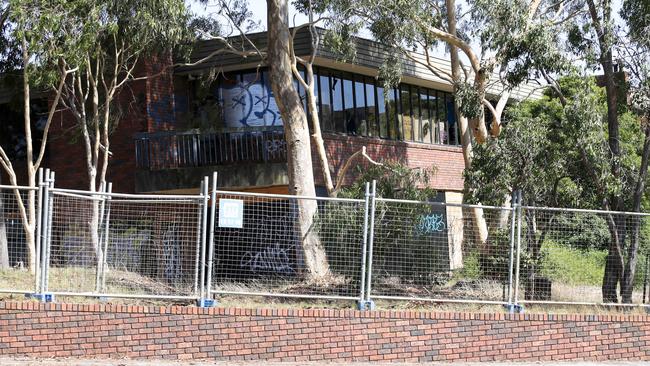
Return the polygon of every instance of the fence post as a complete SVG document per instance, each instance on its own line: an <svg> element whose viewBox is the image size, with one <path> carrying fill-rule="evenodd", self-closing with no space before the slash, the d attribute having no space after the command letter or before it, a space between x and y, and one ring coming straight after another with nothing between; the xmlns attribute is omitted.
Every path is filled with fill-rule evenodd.
<svg viewBox="0 0 650 366"><path fill-rule="evenodd" d="M45 273L47 266L47 262L46 255L48 243L47 242L47 237L49 230L50 223L49 219L50 203L49 181L50 175L50 170L46 169L44 172L43 183L42 181L43 189L43 202L42 225L43 227L41 231L42 238L41 239L41 262L40 273L37 274L39 278L40 285L39 298L42 302L46 299L44 297L45 287Z"/></svg>
<svg viewBox="0 0 650 366"><path fill-rule="evenodd" d="M365 199L363 233L363 238L361 258L361 274L360 294L358 302L358 306L359 310L367 310L372 307L371 303L365 297L365 293L366 277L367 246L368 238L368 220L369 216L368 212L369 208L370 192L370 183L366 182L365 187Z"/></svg>
<svg viewBox="0 0 650 366"><path fill-rule="evenodd" d="M110 227L111 205L111 196L106 194L105 201L106 199L105 206L106 214L105 218L104 235L104 239L103 260L101 266L101 283L100 292L106 292L106 283L107 261L109 242ZM106 188L106 193L112 193L112 183L109 182Z"/></svg>
<svg viewBox="0 0 650 366"><path fill-rule="evenodd" d="M106 183L101 181L98 193L101 198L98 215L98 224L96 228L97 232L96 234L98 239L96 253L98 253L96 260L96 280L95 293L101 293L102 264L104 259L105 254L103 251L102 245L104 240L104 231L102 228L106 221L105 217L105 213L106 201L105 203L106 196L101 195L106 192Z"/></svg>
<svg viewBox="0 0 650 366"><path fill-rule="evenodd" d="M522 209L521 205L522 199L522 195L521 190L518 190L516 195L517 201L516 203L517 207L517 223L516 246L516 261L515 278L513 308L518 312L523 312L524 310L523 306L519 302L520 275L521 259L521 237L522 215Z"/></svg>
<svg viewBox="0 0 650 366"><path fill-rule="evenodd" d="M197 233L195 253L195 262L194 285L194 294L200 298L201 296L199 288L200 258L200 249L202 225L202 217L203 209L201 206L198 211L197 218ZM199 191L199 195L202 195L204 188L204 183L205 182L201 181Z"/></svg>
<svg viewBox="0 0 650 366"><path fill-rule="evenodd" d="M43 262L41 266L41 292L39 295L39 300L46 302L54 302L54 294L48 293L49 281L49 269L51 238L53 209L53 197L51 190L54 186L55 173L46 168L43 189L44 194L43 199L44 212L43 213L43 236L41 240Z"/></svg>
<svg viewBox="0 0 650 366"><path fill-rule="evenodd" d="M40 276L42 263L41 252L41 237L43 233L43 216L43 168L39 168L38 173L37 212L36 219L37 219L35 231L35 245L36 249L35 268L35 288L35 294L41 294L41 285L42 285Z"/></svg>
<svg viewBox="0 0 650 366"><path fill-rule="evenodd" d="M206 251L207 225L208 221L207 214L208 216L209 190L209 177L205 176L201 186L202 190L201 194L202 196L202 210L200 227L201 229L201 235L197 244L200 248L201 255L200 266L201 267L200 274L200 295L197 301L197 305L203 307L210 306L209 301L206 301Z"/></svg>
<svg viewBox="0 0 650 366"><path fill-rule="evenodd" d="M208 261L207 270L206 293L206 297L203 301L202 306L212 306L216 305L215 301L211 297L210 293L212 284L213 259L214 253L214 232L215 226L216 204L217 206L216 200L217 180L218 176L217 172L213 172L209 205L210 203L210 220L209 225L208 248Z"/></svg>
<svg viewBox="0 0 650 366"><path fill-rule="evenodd" d="M513 192L511 200L511 219L510 242L509 264L508 271L508 284L507 303L506 307L509 313L514 313L516 310L516 305L514 301L513 292L513 279L515 248L515 237L517 209L517 196L516 192Z"/></svg>
<svg viewBox="0 0 650 366"><path fill-rule="evenodd" d="M366 296L365 300L367 305L367 310L373 310L375 306L373 301L371 299L372 275L373 252L374 240L374 225L375 221L376 195L376 180L373 180L372 185L372 189L370 195L371 205L370 218L369 222L370 226L368 244L368 260L367 271L366 292Z"/></svg>

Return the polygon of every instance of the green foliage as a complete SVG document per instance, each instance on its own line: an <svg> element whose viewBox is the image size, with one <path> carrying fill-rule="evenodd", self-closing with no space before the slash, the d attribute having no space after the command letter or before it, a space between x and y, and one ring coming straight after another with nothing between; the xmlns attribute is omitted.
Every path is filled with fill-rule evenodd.
<svg viewBox="0 0 650 366"><path fill-rule="evenodd" d="M650 48L650 3L646 0L624 0L621 12L621 17L627 22L631 39L647 48Z"/></svg>
<svg viewBox="0 0 650 366"><path fill-rule="evenodd" d="M468 118L479 118L483 113L482 95L470 84L463 82L458 82L454 85L455 97L458 102L458 111L464 116Z"/></svg>
<svg viewBox="0 0 650 366"><path fill-rule="evenodd" d="M35 84L47 87L57 83L59 76L58 68L63 62L70 68L78 68L78 72L82 74L96 62L105 62L106 69L111 69L111 58L117 52L121 52L120 56L125 63L134 62L141 58L169 51L183 40L188 39L188 28L189 16L183 0L127 0L123 1L101 0L61 0L44 2L35 1L11 0L9 18L14 27L11 36L19 42L24 37L27 43L26 48L30 58L29 71L33 76Z"/></svg>
<svg viewBox="0 0 650 366"><path fill-rule="evenodd" d="M604 273L606 254L606 250L583 250L571 248L549 241L543 244L542 249L541 274L553 281L571 285L584 285L599 286L602 282Z"/></svg>
<svg viewBox="0 0 650 366"><path fill-rule="evenodd" d="M427 201L436 197L437 193L435 190L429 187L430 175L435 172L435 168L423 169L413 169L401 163L393 161L387 161L383 166L373 165L357 168L358 174L353 184L348 187L344 187L340 192L338 196L344 198L364 198L366 182L376 181L377 197L420 201Z"/></svg>

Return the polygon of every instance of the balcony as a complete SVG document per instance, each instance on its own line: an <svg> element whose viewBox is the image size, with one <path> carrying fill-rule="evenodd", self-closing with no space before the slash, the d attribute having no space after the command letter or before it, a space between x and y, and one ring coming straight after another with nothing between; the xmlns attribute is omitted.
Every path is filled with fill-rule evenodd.
<svg viewBox="0 0 650 366"><path fill-rule="evenodd" d="M282 127L258 129L237 129L203 133L196 131L167 131L136 134L135 141L136 164L138 169L157 170L214 166L250 163L277 163L286 162L286 144Z"/></svg>
<svg viewBox="0 0 650 366"><path fill-rule="evenodd" d="M220 187L244 187L267 186L286 184L286 145L283 126L275 127L221 130L214 132L186 131L166 131L136 134L135 139L136 179L136 192L143 192L194 188L203 176L215 171L220 173Z"/></svg>

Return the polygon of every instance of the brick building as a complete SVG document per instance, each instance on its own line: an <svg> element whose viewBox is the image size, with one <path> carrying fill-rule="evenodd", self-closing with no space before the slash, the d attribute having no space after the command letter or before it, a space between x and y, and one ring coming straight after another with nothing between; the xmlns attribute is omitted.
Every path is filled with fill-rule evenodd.
<svg viewBox="0 0 650 366"><path fill-rule="evenodd" d="M132 101L124 111L111 142L112 158L109 169L109 180L113 182L115 192L196 192L201 177L219 171L219 188L283 193L287 191L286 154L282 120L271 91L267 68L254 58L244 58L223 53L195 66L170 68L171 59L158 58L145 63L143 72L157 77L132 83L122 97L125 101ZM463 161L451 84L436 77L421 65L410 61L404 63L402 83L396 88L386 91L375 77L386 53L377 42L357 38L357 55L354 62L343 63L329 50L321 45L314 63L319 113L333 179L349 156L366 145L369 155L378 161L399 160L411 167L436 167L430 186L446 193L445 200L459 201L463 185ZM71 143L70 123L62 112L52 127L52 138L47 166L57 172L57 187L86 188L83 145ZM294 44L297 55L311 55L311 36L306 30L297 34ZM221 47L217 41L201 41L197 45L191 59L202 59ZM512 92L512 98L519 99L535 93L530 85ZM318 161L314 152L314 172L319 191L324 193ZM265 47L266 33L248 35L261 48ZM449 61L434 59L440 68L449 69ZM491 89L491 93L497 95L499 90ZM304 90L297 89L304 98Z"/></svg>

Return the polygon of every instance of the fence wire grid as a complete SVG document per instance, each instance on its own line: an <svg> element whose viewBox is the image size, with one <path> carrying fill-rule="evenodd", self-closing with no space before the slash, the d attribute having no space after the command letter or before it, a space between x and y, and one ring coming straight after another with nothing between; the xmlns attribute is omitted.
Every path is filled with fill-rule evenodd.
<svg viewBox="0 0 650 366"><path fill-rule="evenodd" d="M219 192L216 196L217 213L223 201L235 199L243 201L243 224L241 228L225 227L217 215L215 222L214 237L212 293L259 294L305 297L327 297L356 299L360 298L362 272L361 268L364 231L364 200L351 200L320 198L300 198L288 196L247 193ZM324 272L316 279L311 274L305 253L311 252L302 246L311 245L319 260L318 267ZM308 229L302 233L300 229L300 213L302 209L314 211L313 219L307 222Z"/></svg>
<svg viewBox="0 0 650 366"><path fill-rule="evenodd" d="M38 190L33 188L21 187L0 186L0 292L22 292L26 293L35 291L35 274L29 270L30 263L30 254L28 242L28 233L31 233L34 252L31 256L36 257L36 243L38 230L35 218L31 230L23 225L23 214L29 217L28 201L32 198L35 202L34 208L38 209ZM21 201L25 211L21 211ZM39 215L35 210L34 215Z"/></svg>
<svg viewBox="0 0 650 366"><path fill-rule="evenodd" d="M142 296L197 297L199 290L199 253L201 240L203 205L201 197L182 199L163 197L143 198L133 195L90 194L86 195L74 194L53 190L52 211L49 239L47 289L53 293L74 294L105 294L131 296Z"/></svg>
<svg viewBox="0 0 650 366"><path fill-rule="evenodd" d="M370 298L442 301L494 302L506 304L509 300L511 237L513 208L470 207L433 202L403 201L377 198L375 205L375 215ZM486 221L487 226L481 227L476 215Z"/></svg>
<svg viewBox="0 0 650 366"><path fill-rule="evenodd" d="M107 189L97 192L53 188L53 174L35 188L0 186L0 292L102 297L171 298L199 300L228 295L245 295L356 300L367 305L372 299L442 302L484 303L509 305L552 304L647 306L650 289L650 214L521 206L516 199L512 207L495 207L437 202L420 202L377 197L368 184L365 199L311 197L216 190L216 175L209 192L209 178L203 180L199 195L117 194ZM34 219L26 231L19 202L24 202L28 211L30 198L34 200ZM229 216L234 207L241 211L236 220Z"/></svg>
<svg viewBox="0 0 650 366"><path fill-rule="evenodd" d="M646 252L650 247L650 216L644 214L547 208L522 207L520 229L521 251L518 287L519 299L520 303L581 303L588 304L613 303L620 299L627 303L642 304L646 295L647 277L647 265ZM624 261L612 254L621 251ZM620 277L622 286L616 285Z"/></svg>

